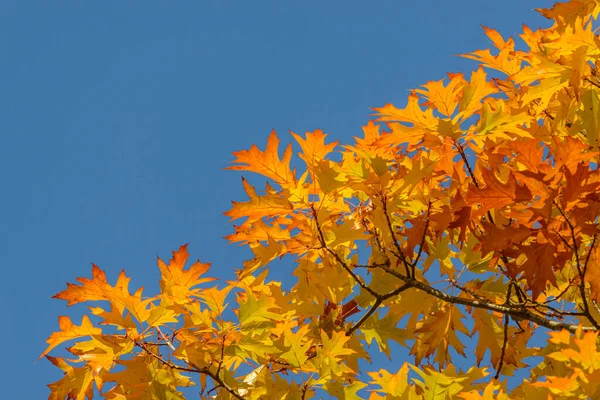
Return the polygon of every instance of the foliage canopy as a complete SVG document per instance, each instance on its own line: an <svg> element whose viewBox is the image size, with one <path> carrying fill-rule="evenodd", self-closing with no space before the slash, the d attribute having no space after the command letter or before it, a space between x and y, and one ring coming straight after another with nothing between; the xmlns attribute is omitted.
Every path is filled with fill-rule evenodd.
<svg viewBox="0 0 600 400"><path fill-rule="evenodd" d="M197 262L186 268L188 253L185 245L176 250L168 264L159 259L160 292L152 296L128 289L130 279L123 271L112 286L101 269L94 265L91 278L80 278L54 297L72 304L93 303L79 324L62 315L43 355L64 372L64 377L50 386L50 399L92 399L94 386L106 399L183 399L180 388L197 384L202 398L307 399L326 392L335 398L416 399L600 398L600 243L599 233L600 199L599 143L600 127L600 42L593 25L600 9L598 0L561 2L539 12L554 23L549 29L522 28L523 50L516 49L513 38L505 39L493 29L484 28L495 49L479 50L464 55L480 64L469 76L454 72L445 79L428 82L412 92L404 109L389 104L374 109L376 118L363 127L364 135L346 146L328 140L321 130L293 136L301 151L294 163L291 143L280 154L278 136L272 131L264 151L256 146L235 153L230 169L258 173L268 180L263 191L242 180L248 201L235 202L226 214L238 224L227 240L250 247L255 257L245 262L233 282L217 282L207 275L210 265ZM375 352L390 355L391 340L410 349L415 361L390 372L366 363ZM292 260L295 284L288 288L266 276L272 262L286 255ZM58 345L75 339L67 358L48 355ZM469 352L477 365L463 371L452 364ZM516 373L524 379L508 384Z"/></svg>

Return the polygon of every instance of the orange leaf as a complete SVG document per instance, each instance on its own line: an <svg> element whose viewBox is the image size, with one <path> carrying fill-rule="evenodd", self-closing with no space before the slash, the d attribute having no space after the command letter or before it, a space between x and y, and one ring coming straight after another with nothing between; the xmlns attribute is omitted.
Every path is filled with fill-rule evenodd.
<svg viewBox="0 0 600 400"><path fill-rule="evenodd" d="M181 246L177 252L173 251L173 256L168 266L158 257L158 266L161 272L161 279L160 284L162 293L172 297L175 302L180 303L184 303L188 302L190 296L197 296L200 290L191 288L202 283L213 281L216 278L199 278L209 270L211 264L203 264L198 261L192 265L189 269L185 270L185 264L189 256L187 249L187 244Z"/></svg>
<svg viewBox="0 0 600 400"><path fill-rule="evenodd" d="M497 88L485 78L488 77L481 66L477 71L472 72L471 76L471 80L468 84L464 86L460 101L460 105L458 117L464 120L470 117L482 108L481 100L490 95L498 92Z"/></svg>
<svg viewBox="0 0 600 400"><path fill-rule="evenodd" d="M273 188L267 183L266 190L267 194L264 196L257 195L254 187L247 182L244 178L242 178L244 188L251 201L246 202L232 202L232 208L223 214L229 216L233 220L245 217L248 217L247 223L251 223L264 217L281 216L288 214L293 208L289 201L273 190Z"/></svg>
<svg viewBox="0 0 600 400"><path fill-rule="evenodd" d="M590 298L600 304L600 246L596 244L592 251L587 267L585 277L585 281L589 283L591 291Z"/></svg>
<svg viewBox="0 0 600 400"><path fill-rule="evenodd" d="M390 121L403 122L413 124L414 127L425 128L435 131L437 128L438 122L437 118L435 118L431 109L422 110L418 103L420 97L414 92L409 96L407 106L403 109L399 109L391 104L387 104L381 108L374 108L372 109L378 113L379 117L376 121Z"/></svg>
<svg viewBox="0 0 600 400"><path fill-rule="evenodd" d="M292 155L292 149L291 144L286 147L282 159L280 159L278 153L279 139L273 129L269 137L265 151L261 151L256 145L252 145L250 150L245 150L232 153L237 158L231 163L240 164L224 168L230 170L241 170L250 171L261 174L268 178L272 179L279 184L283 186L293 185L295 182L295 171L290 170L290 162Z"/></svg>
<svg viewBox="0 0 600 400"><path fill-rule="evenodd" d="M499 208L517 202L525 201L531 199L531 193L527 187L518 185L513 174L510 174L506 183L503 183L496 178L493 171L486 169L482 169L482 175L486 184L485 188L479 188L471 186L467 195L467 202L470 204L480 203L482 207L472 212L480 215L494 208Z"/></svg>
<svg viewBox="0 0 600 400"><path fill-rule="evenodd" d="M97 335L102 334L102 329L94 327L87 315L82 316L82 323L80 326L74 325L68 316L59 316L59 322L60 332L54 332L47 340L48 346L46 350L41 354L39 358L43 357L58 345L66 341L88 336Z"/></svg>
<svg viewBox="0 0 600 400"><path fill-rule="evenodd" d="M465 81L462 74L449 74L450 80L448 85L444 86L444 79L437 81L430 81L426 84L421 86L425 89L418 89L414 92L421 94L427 101L424 105L433 107L444 116L451 117L457 107L460 93Z"/></svg>
<svg viewBox="0 0 600 400"><path fill-rule="evenodd" d="M325 139L328 135L323 133L319 128L313 132L306 132L306 139L304 139L299 135L292 132L291 133L301 147L302 151L299 155L302 160L310 167L318 165L320 161L324 160L325 156L329 153L333 151L338 143L337 141L325 145Z"/></svg>
<svg viewBox="0 0 600 400"><path fill-rule="evenodd" d="M122 269L116 284L112 286L107 282L105 272L96 265L92 263L92 279L80 277L75 279L82 285L67 283L67 289L53 296L55 298L68 301L68 306L83 302L105 300L110 301L122 313L128 300L131 296L128 290L128 285L130 280Z"/></svg>

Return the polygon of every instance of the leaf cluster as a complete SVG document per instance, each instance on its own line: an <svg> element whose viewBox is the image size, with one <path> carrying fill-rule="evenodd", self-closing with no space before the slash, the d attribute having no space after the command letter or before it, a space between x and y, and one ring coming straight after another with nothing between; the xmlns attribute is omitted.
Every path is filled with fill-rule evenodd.
<svg viewBox="0 0 600 400"><path fill-rule="evenodd" d="M263 151L257 146L236 153L229 169L259 174L267 180L263 191L242 180L248 200L234 203L226 214L237 224L227 240L250 247L254 257L245 262L234 281L217 284L207 274L210 265L197 262L186 269L187 247L182 246L167 264L159 259L160 292L152 297L128 290L129 278L122 271L115 285L108 283L104 272L94 265L91 278L82 278L55 296L70 304L104 301L108 306L93 305L78 326L68 317L59 317L59 330L49 337L46 357L64 372L64 378L50 385L50 399L92 399L94 385L106 399L183 399L181 388L197 384L204 398L309 399L321 390L339 398L439 399L600 398L600 355L597 348L600 325L600 198L599 144L600 127L600 41L593 24L600 10L596 0L577 0L538 10L554 24L546 29L522 28L523 51L492 29L484 28L494 47L463 55L480 64L469 76L457 72L413 90L404 109L388 104L374 109L374 117L351 145L328 141L322 130L292 136L299 148L297 168L291 168L293 152L291 143L280 154L278 134L272 132ZM400 363L398 371L364 369L375 351L391 356L391 341L408 348L415 363ZM267 278L268 269L281 257L292 259L295 284L289 288ZM75 339L70 359L48 355L58 344ZM476 365L464 372L453 366L454 358L473 354ZM531 339L537 332L545 332L546 346L538 348ZM506 384L516 372L529 375L516 386Z"/></svg>

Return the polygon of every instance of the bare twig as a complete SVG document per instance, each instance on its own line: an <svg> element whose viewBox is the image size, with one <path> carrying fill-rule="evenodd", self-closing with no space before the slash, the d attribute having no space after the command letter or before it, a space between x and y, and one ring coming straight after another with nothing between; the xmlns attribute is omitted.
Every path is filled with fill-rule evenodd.
<svg viewBox="0 0 600 400"><path fill-rule="evenodd" d="M464 149L461 144L457 141L455 139L454 143L466 167L469 175L474 184L476 188L479 188L479 185L476 179L468 161L465 152L464 154Z"/></svg>
<svg viewBox="0 0 600 400"><path fill-rule="evenodd" d="M500 359L498 363L497 369L494 378L496 381L499 377L504 363L504 359L507 346L508 342L508 335L509 315L505 313L504 318L503 340L503 344L502 346Z"/></svg>
<svg viewBox="0 0 600 400"><path fill-rule="evenodd" d="M171 341L172 340L169 340L167 336L161 331L160 327L157 326L156 329L159 334L166 343L171 349L173 351L175 351L175 348Z"/></svg>
<svg viewBox="0 0 600 400"><path fill-rule="evenodd" d="M409 263L401 249L393 228L388 212L386 198L382 196L382 202L383 212L385 216L388 229L392 238L393 243L396 249L397 254L396 255L402 262L404 264L407 276L412 277L415 275L414 266ZM412 274L410 273L412 269Z"/></svg>
<svg viewBox="0 0 600 400"><path fill-rule="evenodd" d="M431 206L431 202L429 199L426 217L426 221L425 226L417 254L415 259L411 264L414 268L420 260L423 250L426 238L427 230L429 227L430 220ZM414 274L413 272L413 276L414 278Z"/></svg>

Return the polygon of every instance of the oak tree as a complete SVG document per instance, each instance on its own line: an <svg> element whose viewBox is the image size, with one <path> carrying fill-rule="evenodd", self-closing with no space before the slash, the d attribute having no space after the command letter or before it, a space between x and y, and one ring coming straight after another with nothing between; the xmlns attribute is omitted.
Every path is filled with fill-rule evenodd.
<svg viewBox="0 0 600 400"><path fill-rule="evenodd" d="M598 344L600 325L600 173L598 169L600 124L600 40L593 25L600 9L598 0L579 0L560 3L538 12L554 22L550 28L533 30L524 25L519 46L493 29L483 28L494 47L463 55L477 63L471 74L449 73L446 79L428 82L413 91L403 109L390 104L374 109L374 119L363 127L363 135L347 145L329 141L321 130L292 136L300 151L295 162L291 144L279 151L280 138L272 131L263 150L256 146L235 153L230 169L263 175L267 183L258 188L243 180L247 201L235 202L226 214L236 224L227 240L250 248L254 257L242 264L235 281L222 282L210 277L209 265L198 261L187 267L188 253L185 245L176 250L168 263L159 259L160 292L152 294L129 288L130 279L123 271L113 284L95 264L90 278L81 278L53 297L72 304L85 303L91 307L79 322L62 315L43 355L64 372L63 378L50 385L50 399L86 399L98 392L105 399L183 399L182 388L197 384L201 398L272 399L306 399L324 394L343 399L543 399L600 398L600 354ZM396 367L388 371L368 362L381 354L391 356L392 341L409 348L412 360L394 360ZM293 284L268 279L268 271L284 256L293 267ZM68 356L50 356L51 351L69 340Z"/></svg>

